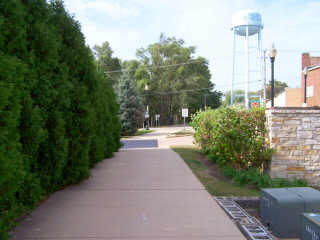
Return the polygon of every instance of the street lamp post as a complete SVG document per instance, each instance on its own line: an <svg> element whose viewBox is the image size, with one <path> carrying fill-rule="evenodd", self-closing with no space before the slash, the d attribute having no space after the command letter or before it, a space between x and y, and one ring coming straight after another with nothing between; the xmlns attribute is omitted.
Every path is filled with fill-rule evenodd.
<svg viewBox="0 0 320 240"><path fill-rule="evenodd" d="M303 107L307 107L307 81L308 69L306 66L303 70L304 80L304 100Z"/></svg>
<svg viewBox="0 0 320 240"><path fill-rule="evenodd" d="M271 61L271 107L274 107L274 64L275 58L277 54L277 50L275 48L273 43L272 46L272 47L269 52L269 56Z"/></svg>
<svg viewBox="0 0 320 240"><path fill-rule="evenodd" d="M145 85L146 97L146 104L147 102L146 111L145 117L146 119L146 129L149 130L149 121L148 123L149 116L149 112L148 97L148 89L149 91L148 85Z"/></svg>

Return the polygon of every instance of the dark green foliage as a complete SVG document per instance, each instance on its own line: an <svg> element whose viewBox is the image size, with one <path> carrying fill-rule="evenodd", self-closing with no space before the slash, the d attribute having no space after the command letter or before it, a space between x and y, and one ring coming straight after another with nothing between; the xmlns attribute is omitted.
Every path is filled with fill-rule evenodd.
<svg viewBox="0 0 320 240"><path fill-rule="evenodd" d="M94 53L96 57L98 66L105 72L110 72L110 71L113 73L108 73L108 76L110 76L112 81L112 85L116 88L118 87L120 76L121 78L121 72L118 72L121 68L121 63L120 59L112 56L113 52L109 43L109 42L105 41L101 46L95 45L93 48ZM116 71L116 72L112 72L114 71Z"/></svg>
<svg viewBox="0 0 320 240"><path fill-rule="evenodd" d="M45 0L12 0L0 2L0 158L0 239L6 239L7 231L13 226L15 218L31 209L45 196L67 184L75 183L89 176L89 168L106 157L111 156L120 146L121 125L118 116L118 108L111 84L111 80L106 78L96 67L91 50L87 47L79 25L65 10L62 1L53 1L48 4Z"/></svg>
<svg viewBox="0 0 320 240"><path fill-rule="evenodd" d="M119 86L119 94L118 99L119 97L120 111L120 118L122 125L123 129L123 133L126 135L130 135L134 134L137 130L137 113L139 109L142 105L135 89L135 87L133 84L132 79L130 79L128 74L124 72L120 81Z"/></svg>

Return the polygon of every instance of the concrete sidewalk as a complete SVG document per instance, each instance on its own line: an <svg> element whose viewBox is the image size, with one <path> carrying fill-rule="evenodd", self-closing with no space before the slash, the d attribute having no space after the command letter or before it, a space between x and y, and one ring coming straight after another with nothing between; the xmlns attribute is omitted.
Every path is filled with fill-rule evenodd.
<svg viewBox="0 0 320 240"><path fill-rule="evenodd" d="M152 149L135 149L121 150L112 158L98 164L92 171L92 177L78 185L70 187L54 194L31 214L24 219L14 232L11 239L25 240L34 239L69 240L73 239L86 240L114 240L118 239L125 240L141 239L160 240L173 240L178 239L182 240L245 239L237 228L218 205L214 201L184 162L177 154L170 149L164 148L156 148ZM149 138L155 138L152 134Z"/></svg>

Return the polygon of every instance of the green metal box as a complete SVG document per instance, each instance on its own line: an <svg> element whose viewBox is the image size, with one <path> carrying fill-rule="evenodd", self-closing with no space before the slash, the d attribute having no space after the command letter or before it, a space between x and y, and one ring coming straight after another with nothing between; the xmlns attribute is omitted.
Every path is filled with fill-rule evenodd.
<svg viewBox="0 0 320 240"><path fill-rule="evenodd" d="M260 197L260 215L262 220L265 225L269 226L271 230L276 237L285 238L296 238L300 236L301 222L301 214L307 212L316 212L320 211L320 192L312 188L307 187L303 188L284 188L262 189Z"/></svg>
<svg viewBox="0 0 320 240"><path fill-rule="evenodd" d="M301 223L301 239L304 240L320 240L320 217L319 213L304 213L306 214L302 214Z"/></svg>

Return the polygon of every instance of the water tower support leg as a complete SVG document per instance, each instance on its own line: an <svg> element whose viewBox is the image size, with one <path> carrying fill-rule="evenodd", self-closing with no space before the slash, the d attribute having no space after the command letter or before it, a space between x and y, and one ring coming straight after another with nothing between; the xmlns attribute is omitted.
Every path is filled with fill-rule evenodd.
<svg viewBox="0 0 320 240"><path fill-rule="evenodd" d="M246 109L249 109L249 76L249 31L249 26L246 26L246 40L245 53L246 63L245 80L245 105Z"/></svg>
<svg viewBox="0 0 320 240"><path fill-rule="evenodd" d="M231 86L231 97L230 104L233 105L234 103L234 88L235 72L235 61L236 57L235 59L236 51L236 34L234 30L233 31L233 36L234 34L233 43L233 71Z"/></svg>

